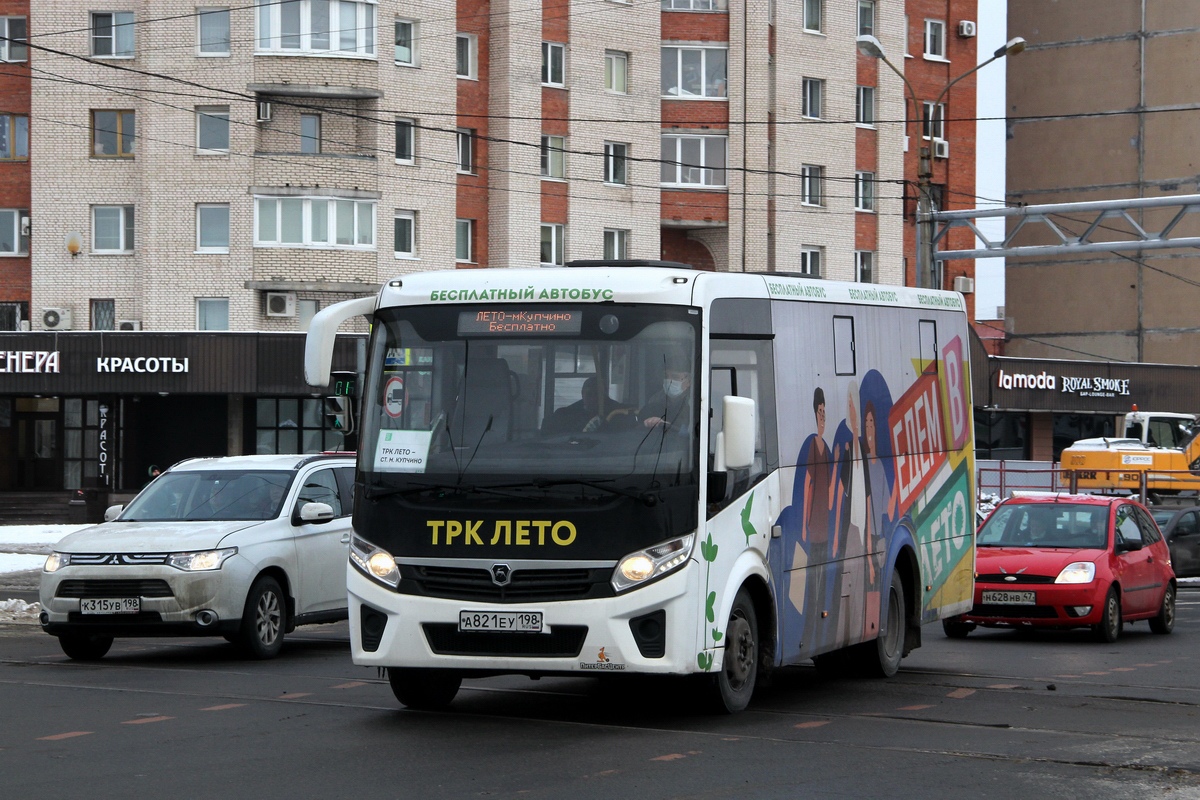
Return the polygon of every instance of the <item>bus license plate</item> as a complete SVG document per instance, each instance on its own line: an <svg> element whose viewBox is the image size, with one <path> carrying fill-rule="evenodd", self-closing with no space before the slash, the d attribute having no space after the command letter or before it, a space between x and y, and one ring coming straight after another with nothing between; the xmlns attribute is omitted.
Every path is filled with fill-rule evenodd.
<svg viewBox="0 0 1200 800"><path fill-rule="evenodd" d="M1033 591L984 591L982 594L982 602L986 604L1015 605L1036 605L1036 593Z"/></svg>
<svg viewBox="0 0 1200 800"><path fill-rule="evenodd" d="M458 628L460 632L518 632L541 633L543 629L543 616L541 612L507 611L500 612L486 611L472 611L462 610L460 614Z"/></svg>
<svg viewBox="0 0 1200 800"><path fill-rule="evenodd" d="M102 598L80 599L80 611L84 614L136 614L140 612L140 598L135 597L131 598Z"/></svg>

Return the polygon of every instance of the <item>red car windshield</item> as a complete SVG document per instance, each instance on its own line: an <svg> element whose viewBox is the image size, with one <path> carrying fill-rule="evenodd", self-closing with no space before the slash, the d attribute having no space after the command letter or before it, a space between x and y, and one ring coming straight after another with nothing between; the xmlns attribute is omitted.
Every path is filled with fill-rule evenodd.
<svg viewBox="0 0 1200 800"><path fill-rule="evenodd" d="M1107 505L1060 503L1012 503L1000 505L977 534L977 547L1018 547L1100 549L1107 548L1109 509Z"/></svg>

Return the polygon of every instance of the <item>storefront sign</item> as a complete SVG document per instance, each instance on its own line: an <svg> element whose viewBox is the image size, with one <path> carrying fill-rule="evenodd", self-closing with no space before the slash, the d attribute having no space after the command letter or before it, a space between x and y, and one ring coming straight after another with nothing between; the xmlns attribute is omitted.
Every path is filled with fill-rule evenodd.
<svg viewBox="0 0 1200 800"><path fill-rule="evenodd" d="M1107 398L1130 395L1130 378L1112 378L1097 376L1056 376L1045 371L1038 373L1006 373L1002 368L997 375L997 388L1006 390L1027 389L1057 391L1082 397L1092 397Z"/></svg>
<svg viewBox="0 0 1200 800"><path fill-rule="evenodd" d="M98 437L99 441L98 454L98 473L101 483L106 486L110 483L109 474L107 470L108 462L108 420L109 408L106 403L99 403Z"/></svg>
<svg viewBox="0 0 1200 800"><path fill-rule="evenodd" d="M189 358L180 359L166 356L164 357L97 357L96 362L96 371L102 373L187 373L189 369Z"/></svg>
<svg viewBox="0 0 1200 800"><path fill-rule="evenodd" d="M60 351L41 351L25 350L23 351L0 351L0 373L60 373Z"/></svg>

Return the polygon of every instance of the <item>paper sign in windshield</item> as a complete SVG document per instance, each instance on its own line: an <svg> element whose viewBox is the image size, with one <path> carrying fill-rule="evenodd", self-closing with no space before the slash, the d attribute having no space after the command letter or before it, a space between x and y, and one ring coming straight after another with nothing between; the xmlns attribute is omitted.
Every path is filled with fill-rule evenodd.
<svg viewBox="0 0 1200 800"><path fill-rule="evenodd" d="M381 430L377 444L373 468L378 472L425 472L432 436L432 431L388 430Z"/></svg>

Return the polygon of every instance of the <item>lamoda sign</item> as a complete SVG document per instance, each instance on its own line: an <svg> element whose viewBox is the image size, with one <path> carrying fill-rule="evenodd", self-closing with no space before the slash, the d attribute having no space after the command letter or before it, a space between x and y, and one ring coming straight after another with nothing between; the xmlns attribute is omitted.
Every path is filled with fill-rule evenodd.
<svg viewBox="0 0 1200 800"><path fill-rule="evenodd" d="M1011 373L1002 369L998 371L996 388L1004 390L1034 390L1064 393L1080 397L1111 398L1129 396L1131 389L1131 381L1127 378L1116 378L1097 376L1057 376L1044 371L1037 373Z"/></svg>

